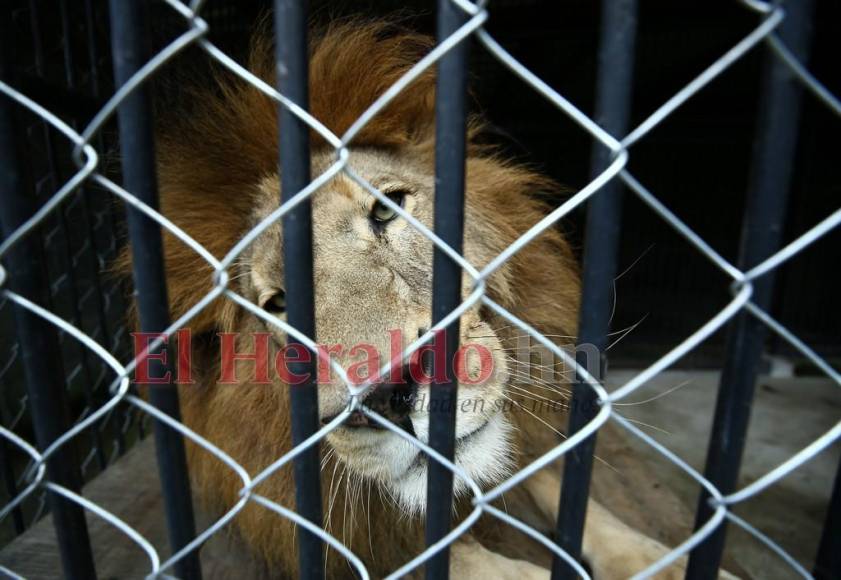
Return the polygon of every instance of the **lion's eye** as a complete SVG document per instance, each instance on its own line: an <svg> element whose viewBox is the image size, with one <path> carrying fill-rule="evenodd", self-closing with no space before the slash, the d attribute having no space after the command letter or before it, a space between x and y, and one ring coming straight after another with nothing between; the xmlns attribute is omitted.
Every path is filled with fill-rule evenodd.
<svg viewBox="0 0 841 580"><path fill-rule="evenodd" d="M387 206L378 200L373 207L371 213L371 218L376 221L382 223L390 221L397 216L397 212L393 209Z"/></svg>
<svg viewBox="0 0 841 580"><path fill-rule="evenodd" d="M381 225L391 221L397 217L398 213L390 207L379 201L376 201L371 210L370 217L376 224ZM400 207L402 207L406 195L406 191L391 191L386 193L387 197Z"/></svg>
<svg viewBox="0 0 841 580"><path fill-rule="evenodd" d="M286 310L286 305L285 292L279 291L267 300L262 307L269 313L277 315L284 313Z"/></svg>

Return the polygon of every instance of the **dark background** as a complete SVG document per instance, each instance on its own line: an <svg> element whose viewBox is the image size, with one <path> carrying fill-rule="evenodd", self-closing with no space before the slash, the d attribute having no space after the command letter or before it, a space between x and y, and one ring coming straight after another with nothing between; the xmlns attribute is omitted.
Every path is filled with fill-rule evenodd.
<svg viewBox="0 0 841 580"><path fill-rule="evenodd" d="M760 77L765 48L758 46L631 148L630 172L728 260L735 264L760 93ZM651 362L718 312L729 301L728 278L631 194L625 197L623 232L616 290L615 332L639 324L611 353L612 364L641 366ZM631 126L635 126L752 30L760 22L757 15L733 1L701 2L640 1ZM492 0L487 28L507 50L584 112L593 115L600 3L589 0ZM509 71L475 43L470 68L475 108L489 118L497 141L512 155L537 166L573 191L587 185L592 142L588 134ZM836 230L778 271L778 289L772 314L825 356L841 356L841 311L834 304L841 292L841 232ZM791 240L841 206L840 146L833 140L841 134L841 121L813 97L806 93L785 240ZM434 3L414 1L334 1L313 1L311 13L315 25L352 15L396 17L411 28L434 35ZM835 94L841 93L841 38L838 33L841 4L832 0L817 1L810 70ZM209 2L208 19L217 41L233 54L242 53L252 22L271 2L238 2L236 11ZM679 363L688 366L720 366L724 336L722 330ZM562 226L579 249L583 236L584 210L576 210ZM797 357L788 346L772 336L769 350Z"/></svg>

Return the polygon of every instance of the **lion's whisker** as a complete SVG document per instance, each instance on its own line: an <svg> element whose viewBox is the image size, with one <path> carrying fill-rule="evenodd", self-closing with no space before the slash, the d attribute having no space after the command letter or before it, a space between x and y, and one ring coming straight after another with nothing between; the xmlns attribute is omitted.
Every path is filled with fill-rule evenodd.
<svg viewBox="0 0 841 580"><path fill-rule="evenodd" d="M516 405L521 409L536 419L543 424L552 431L566 440L567 436L552 426L546 421L534 413L527 409L517 401L516 401L507 395L502 396L507 399Z"/></svg>
<svg viewBox="0 0 841 580"><path fill-rule="evenodd" d="M627 421L632 423L658 431L664 434L670 435L672 434L668 431L659 427L637 420L629 418L623 415L618 415Z"/></svg>
<svg viewBox="0 0 841 580"><path fill-rule="evenodd" d="M553 360L552 364L546 363L540 363L540 364L531 362L530 358L523 357L522 359L507 353L503 356L508 360L512 361L519 364L526 365L538 368L552 368L560 366L563 367L568 365L568 363L561 359Z"/></svg>
<svg viewBox="0 0 841 580"><path fill-rule="evenodd" d="M516 405L522 410L529 414L543 424L553 432L564 439L568 439L566 435L553 427L547 422L518 403L506 395L502 395L507 399ZM595 459L617 473L621 472L602 458L594 454Z"/></svg>
<svg viewBox="0 0 841 580"><path fill-rule="evenodd" d="M332 518L333 508L335 503L336 495L334 492L334 485L336 476L336 472L341 462L336 461L334 467L328 493L328 505L327 516L325 519L325 530L330 533L332 526ZM328 546L325 553L325 573L326 575L327 558L331 549ZM342 470L339 474L339 482L341 482L341 478L343 477L345 468L342 465Z"/></svg>
<svg viewBox="0 0 841 580"><path fill-rule="evenodd" d="M335 451L332 447L328 449L328 450L324 455L321 460L321 465L320 470L323 471L329 461L333 456L335 452Z"/></svg>
<svg viewBox="0 0 841 580"><path fill-rule="evenodd" d="M546 390L567 395L571 393L569 389L530 375L517 371L511 371L510 376L521 381L524 384L537 387Z"/></svg>
<svg viewBox="0 0 841 580"><path fill-rule="evenodd" d="M544 401L555 404L559 403L563 403L566 399L551 399L547 397L540 395L536 393L532 393L523 388L513 385L509 385L514 389L519 392L520 396L524 396L531 399L539 402Z"/></svg>
<svg viewBox="0 0 841 580"><path fill-rule="evenodd" d="M525 387L534 387L559 396L559 400L566 401L572 397L570 392L540 385L535 383L529 383L524 381L521 383L510 383L508 387L517 388L535 396L539 396L539 394L529 390Z"/></svg>
<svg viewBox="0 0 841 580"><path fill-rule="evenodd" d="M605 351L609 350L623 339L634 330L646 319L648 315L646 314L636 323L626 329L623 334L605 348Z"/></svg>
<svg viewBox="0 0 841 580"><path fill-rule="evenodd" d="M545 367L534 365L524 368L515 366L509 369L508 373L513 376L527 377L530 379L539 380L544 384L552 384L561 389L566 389L556 381L570 382L574 375L574 369L559 371ZM533 371L537 371L539 375L545 375L551 373L552 379L548 379L541 376L535 377Z"/></svg>
<svg viewBox="0 0 841 580"><path fill-rule="evenodd" d="M613 403L614 406L633 406L645 404L652 402L658 399L666 396L679 389L692 383L691 379L684 381L673 387L663 392L659 393L654 396L644 400L625 403Z"/></svg>
<svg viewBox="0 0 841 580"><path fill-rule="evenodd" d="M372 543L371 526L371 490L373 486L373 482L368 479L367 508L366 512L367 518L367 527L368 537L369 551L373 559L374 556L373 547Z"/></svg>

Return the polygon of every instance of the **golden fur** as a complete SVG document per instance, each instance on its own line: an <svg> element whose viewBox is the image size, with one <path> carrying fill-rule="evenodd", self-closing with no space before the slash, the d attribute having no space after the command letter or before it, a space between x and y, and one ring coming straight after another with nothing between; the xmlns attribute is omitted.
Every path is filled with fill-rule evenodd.
<svg viewBox="0 0 841 580"><path fill-rule="evenodd" d="M162 212L220 259L255 223L255 207L277 199L277 104L251 85L219 73L215 93L196 93L194 111L158 133L158 167ZM430 39L382 23L345 22L326 29L311 41L310 74L310 112L339 136L430 47ZM183 419L190 428L215 443L255 475L289 450L288 389L283 385L254 385L243 379L239 385L217 385L218 359L213 338L199 341L197 384L180 387ZM325 462L322 483L327 529L363 559L375 577L393 570L423 549L422 518L406 517L376 481L353 475L330 451L332 442L322 445ZM556 190L555 183L530 169L502 159L492 149L475 143L482 124L475 119L471 124L466 183L467 199L466 255L480 268L546 215L547 209L533 194ZM488 296L547 335L575 337L579 299L578 269L568 244L552 227L510 259L488 282ZM351 147L363 151L373 165L383 161L430 176L434 174L434 71L429 69L360 132ZM272 576L291 577L296 574L295 529L289 521L251 502L229 526ZM183 314L212 288L211 271L195 253L170 234L164 235L168 287L172 318ZM216 458L191 443L187 448L195 490L212 513L219 514L239 500L240 479ZM557 428L566 421L553 412L539 420L525 413L512 413L516 466L523 465L558 442L545 422ZM216 332L266 330L260 321L221 297L189 323L195 337L212 337ZM284 506L295 506L291 468L283 468L256 490ZM271 43L258 35L249 60L249 69L273 85ZM507 346L520 332L503 320L483 312L499 343ZM350 569L342 557L332 552L327 559L328 577L349 577ZM313 136L314 173L332 159L329 147ZM495 526L484 517L473 533L492 544ZM251 254L231 272L233 278L269 257ZM343 267L339 260L316 270L316 287L326 284L320 276ZM354 185L340 176L323 189L350 190ZM256 297L239 277L230 286L255 301ZM119 267L127 273L130 260L126 252ZM251 349L247 336L239 344L240 352ZM507 397L522 400L516 392Z"/></svg>

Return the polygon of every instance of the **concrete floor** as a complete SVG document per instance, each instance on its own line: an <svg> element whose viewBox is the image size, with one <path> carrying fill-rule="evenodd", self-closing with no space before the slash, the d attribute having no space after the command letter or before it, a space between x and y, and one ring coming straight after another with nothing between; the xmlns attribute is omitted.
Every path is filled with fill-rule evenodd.
<svg viewBox="0 0 841 580"><path fill-rule="evenodd" d="M613 424L600 431L592 494L638 529L672 546L690 534L698 490L697 483L640 440ZM793 455L841 419L841 389L824 378L764 378L759 381L747 447L741 471L741 486L750 483ZM736 508L735 512L773 539L807 568L811 570L831 487L841 451L837 443L784 479ZM703 468L718 380L717 373L672 371L659 375L616 410L637 423L653 437L699 470ZM85 488L85 495L125 520L156 545L162 556L168 552L157 470L149 467L154 464L154 449L150 438L140 444ZM88 522L100 577L126 578L141 577L149 568L148 558L123 533L115 533L109 523L89 514ZM51 518L46 518L0 552L0 563L31 578L53 578L59 565ZM731 525L728 537L728 568L744 578L776 580L797 577L779 558L750 536ZM228 552L204 549L201 555L206 578L231 578ZM637 373L633 371L612 371L607 385L613 389ZM684 385L661 397L649 400L679 385Z"/></svg>
<svg viewBox="0 0 841 580"><path fill-rule="evenodd" d="M747 445L740 476L741 487L754 481L793 455L841 420L841 388L825 378L779 378L761 377L758 383ZM769 536L811 571L833 481L841 455L841 446L837 442L821 454L776 484L736 508L735 513ZM683 386L662 397L647 402L617 407L623 416L639 422L639 426L656 440L680 456L699 471L703 470L718 381L718 372L672 371L660 375L628 399L627 403L642 402L679 385ZM798 577L788 566L751 536L731 525L728 534L728 555L751 577L771 580ZM697 500L698 484L639 439L629 436L630 443L657 472L658 479L672 490L679 499L693 510ZM611 389L619 386L639 371L611 371L608 382Z"/></svg>

